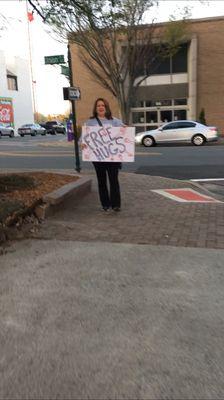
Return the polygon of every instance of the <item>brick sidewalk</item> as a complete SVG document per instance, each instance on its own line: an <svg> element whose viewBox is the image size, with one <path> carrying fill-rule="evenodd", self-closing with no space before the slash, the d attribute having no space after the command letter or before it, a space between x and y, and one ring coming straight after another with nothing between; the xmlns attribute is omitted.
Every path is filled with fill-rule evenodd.
<svg viewBox="0 0 224 400"><path fill-rule="evenodd" d="M28 236L45 239L59 239L66 240L129 243L193 247L224 248L224 203L203 204L175 202L151 191L153 189L192 187L202 193L209 194L202 189L198 189L189 182L180 181L164 178L126 173L121 173L120 178L122 197L122 211L118 213L110 212L109 215L100 210L95 176L93 176L93 187L92 192L82 199L78 205L71 200L65 205L63 210L59 211L53 216L48 218L41 226L39 231Z"/></svg>

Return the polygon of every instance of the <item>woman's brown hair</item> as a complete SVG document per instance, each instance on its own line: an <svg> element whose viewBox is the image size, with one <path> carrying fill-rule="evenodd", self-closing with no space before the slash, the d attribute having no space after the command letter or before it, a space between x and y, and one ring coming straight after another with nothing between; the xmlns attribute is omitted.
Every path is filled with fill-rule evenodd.
<svg viewBox="0 0 224 400"><path fill-rule="evenodd" d="M98 101L102 101L104 103L105 107L105 117L108 119L113 119L112 114L108 101L103 98L97 98L94 104L92 117L90 118L97 118L97 113L96 108L97 110L97 105Z"/></svg>

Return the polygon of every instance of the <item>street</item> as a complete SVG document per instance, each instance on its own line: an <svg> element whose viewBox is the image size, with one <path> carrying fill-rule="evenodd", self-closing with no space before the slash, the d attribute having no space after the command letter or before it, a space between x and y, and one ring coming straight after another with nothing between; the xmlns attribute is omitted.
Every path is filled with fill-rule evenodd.
<svg viewBox="0 0 224 400"><path fill-rule="evenodd" d="M148 175L159 176L177 179L194 179L223 178L224 162L224 148L222 140L220 143L211 143L201 147L196 147L188 144L184 145L163 145L150 148L146 148L142 146L136 146L136 155L134 163L123 163L123 172L131 172ZM62 135L52 136L49 135L45 137L27 137L23 138L17 137L13 139L7 138L2 138L0 142L0 169L14 169L18 168L27 169L75 169L74 147L73 143L68 142L66 137ZM82 170L87 170L92 169L92 163L80 161Z"/></svg>

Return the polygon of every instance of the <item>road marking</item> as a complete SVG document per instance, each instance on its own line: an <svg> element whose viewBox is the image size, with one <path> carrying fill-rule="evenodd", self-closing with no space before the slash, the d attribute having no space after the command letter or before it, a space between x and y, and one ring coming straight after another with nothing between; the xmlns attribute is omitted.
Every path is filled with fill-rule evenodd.
<svg viewBox="0 0 224 400"><path fill-rule="evenodd" d="M3 156L11 156L20 157L25 156L29 157L40 156L44 157L45 156L58 156L73 155L74 153L73 149L68 149L68 151L63 150L63 152L58 152L56 153L53 149L49 151L34 151L27 153L29 152L17 152L19 151L11 152L0 152L0 155ZM148 153L150 154L142 153L135 153L135 155L143 155L147 156L162 155L161 153Z"/></svg>
<svg viewBox="0 0 224 400"><path fill-rule="evenodd" d="M162 155L162 153L149 153L135 152L135 155L152 156L150 155Z"/></svg>
<svg viewBox="0 0 224 400"><path fill-rule="evenodd" d="M212 181L224 181L224 178L209 178L205 179L191 179L191 181L200 182L205 182L209 181L207 182Z"/></svg>
<svg viewBox="0 0 224 400"><path fill-rule="evenodd" d="M39 141L38 146L47 147L47 146L56 147L60 147L58 146L65 147L70 147L68 146L74 147L74 143L72 142L68 142L61 141L57 142L40 142Z"/></svg>
<svg viewBox="0 0 224 400"><path fill-rule="evenodd" d="M74 155L74 152L61 152L56 153L52 151L53 152L33 152L29 153L15 152L16 153L10 152L0 152L1 157L2 156L19 157L24 157L22 156L31 157L40 156L42 157L57 156L69 156Z"/></svg>
<svg viewBox="0 0 224 400"><path fill-rule="evenodd" d="M180 202L202 203L224 203L211 197L197 192L195 190L188 188L182 188L180 189L171 189L155 190L151 190L151 191L162 195L170 199Z"/></svg>

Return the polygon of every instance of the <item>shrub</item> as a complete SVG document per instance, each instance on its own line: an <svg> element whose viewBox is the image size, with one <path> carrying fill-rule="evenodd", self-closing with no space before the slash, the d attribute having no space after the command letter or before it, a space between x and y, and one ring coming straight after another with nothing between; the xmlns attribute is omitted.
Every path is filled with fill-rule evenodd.
<svg viewBox="0 0 224 400"><path fill-rule="evenodd" d="M0 193L3 193L12 192L13 190L26 189L32 188L36 186L34 178L28 176L16 174L10 174L6 175L0 175Z"/></svg>
<svg viewBox="0 0 224 400"><path fill-rule="evenodd" d="M207 125L205 117L205 112L204 108L202 108L199 115L199 122L205 125Z"/></svg>

